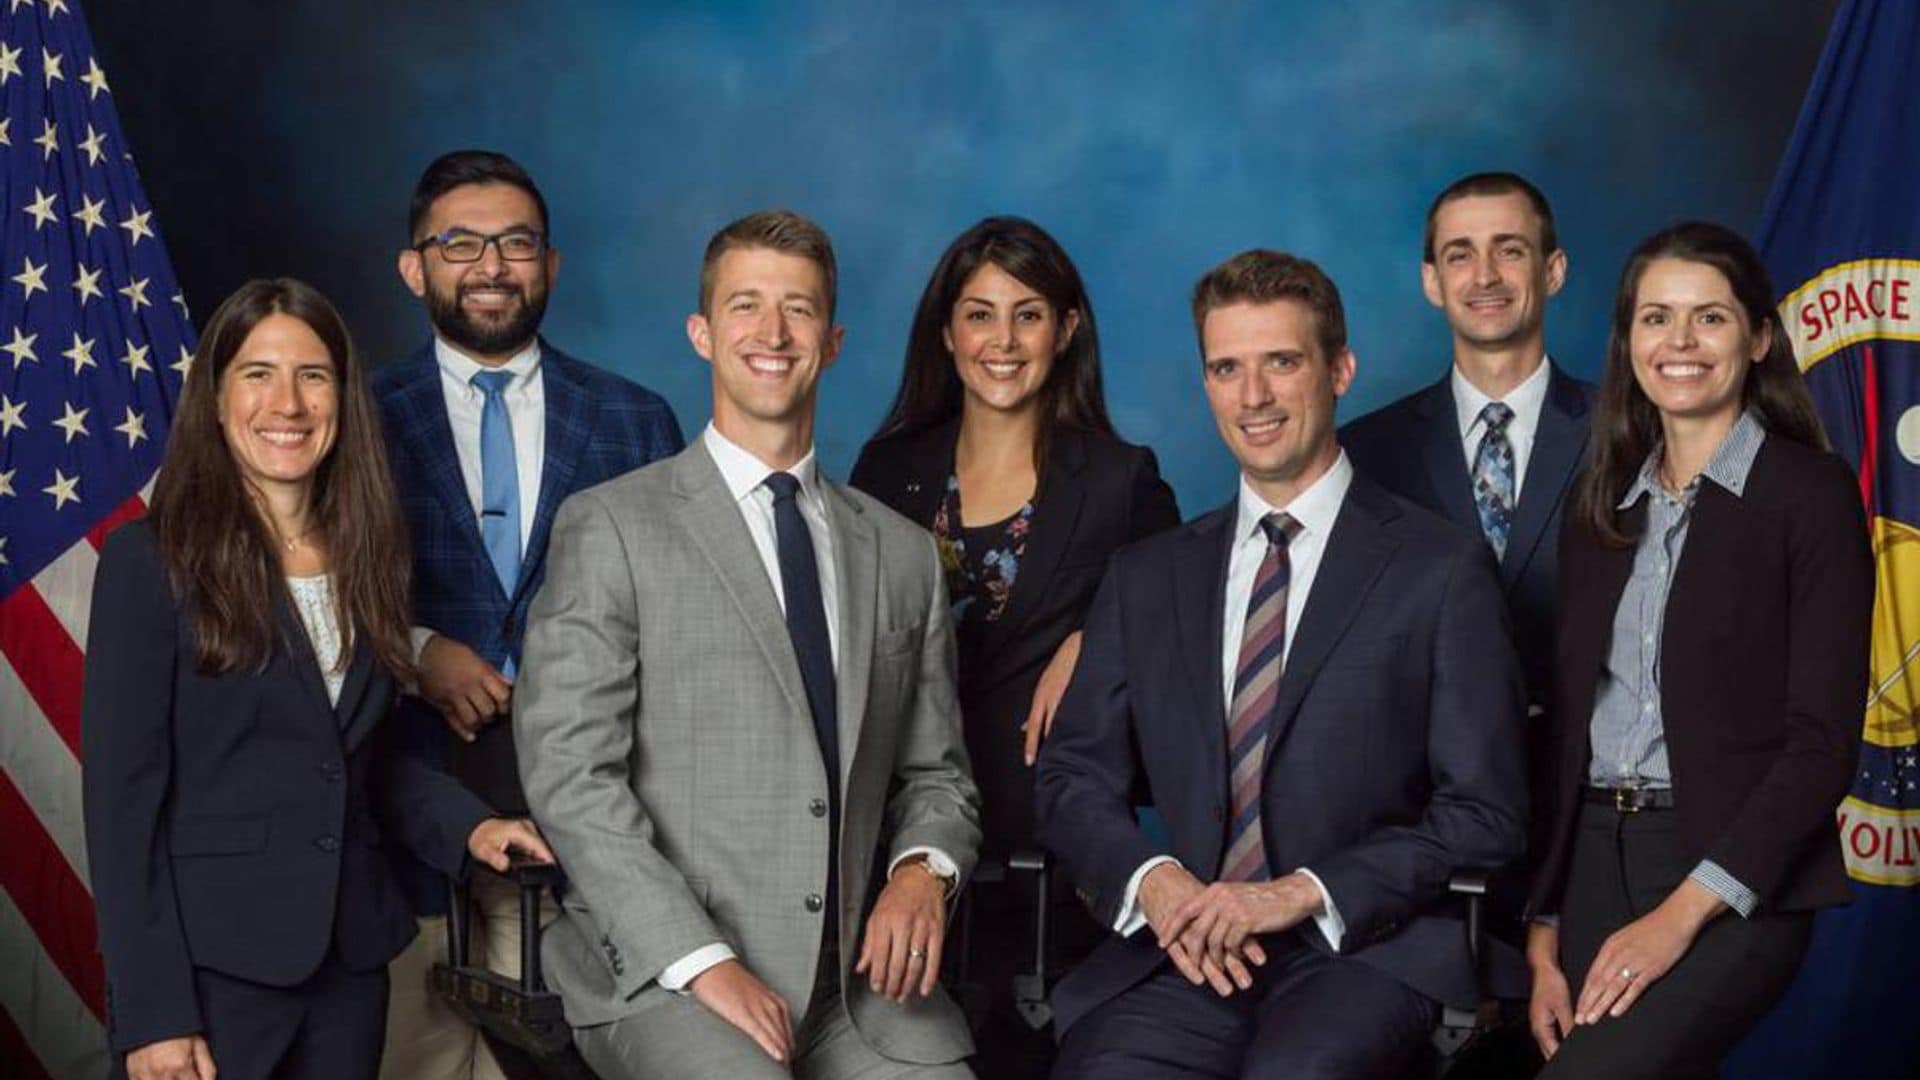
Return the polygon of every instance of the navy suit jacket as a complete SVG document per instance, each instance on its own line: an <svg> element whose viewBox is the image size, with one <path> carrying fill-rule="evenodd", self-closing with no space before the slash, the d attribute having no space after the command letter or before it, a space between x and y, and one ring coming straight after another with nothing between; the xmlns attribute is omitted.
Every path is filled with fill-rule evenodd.
<svg viewBox="0 0 1920 1080"><path fill-rule="evenodd" d="M664 398L630 381L567 356L543 340L541 365L546 411L542 477L518 584L509 594L497 581L464 483L446 409L439 369L431 341L406 359L375 370L371 380L380 407L391 469L410 531L413 554L413 621L467 645L498 668L510 657L518 664L528 607L544 579L547 546L555 513L567 496L679 451L685 445L679 424ZM431 762L447 761L456 774L501 813L526 814L508 722L489 725L472 745L455 739L435 709L408 695L396 710L404 746ZM422 912L442 911L445 899L435 878L408 871L407 884Z"/></svg>
<svg viewBox="0 0 1920 1080"><path fill-rule="evenodd" d="M1439 1000L1468 1004L1477 997L1464 929L1440 907L1453 873L1499 866L1520 854L1524 840L1525 791L1519 733L1524 703L1519 668L1504 636L1483 633L1505 619L1487 546L1356 474L1336 519L1282 674L1261 792L1267 858L1278 873L1305 866L1324 882L1347 928L1341 951ZM1063 864L1099 921L1113 925L1129 878L1148 858L1171 854L1203 882L1217 876L1227 841L1226 707L1222 687L1222 632L1227 564L1237 505L1229 506L1120 551L1089 612L1080 661L1039 762L1037 788L1040 839ZM1165 959L1149 930L1110 939L1060 984L1054 999L1060 1029L1151 974ZM1137 826L1130 798L1142 781L1166 826L1164 843ZM1330 947L1309 921L1296 931L1311 948Z"/></svg>
<svg viewBox="0 0 1920 1080"><path fill-rule="evenodd" d="M417 924L382 850L383 830L443 872L458 873L464 864L467 837L489 811L455 781L384 745L394 686L360 637L335 707L290 600L279 596L274 609L278 643L264 670L207 675L197 670L192 619L170 590L157 542L146 521L117 529L104 547L93 595L83 701L83 782L87 844L107 977L108 1039L116 1055L156 1040L207 1030L192 974L199 967L271 986L294 986L313 974L331 950L350 971L379 971L412 940Z"/></svg>
<svg viewBox="0 0 1920 1080"><path fill-rule="evenodd" d="M1551 703L1559 535L1564 509L1584 459L1595 386L1570 377L1549 361L1549 383L1505 554L1500 561L1500 576L1527 685L1529 705L1544 709ZM1356 468L1395 493L1443 517L1477 537L1482 535L1459 431L1450 373L1434 384L1343 426L1339 436Z"/></svg>

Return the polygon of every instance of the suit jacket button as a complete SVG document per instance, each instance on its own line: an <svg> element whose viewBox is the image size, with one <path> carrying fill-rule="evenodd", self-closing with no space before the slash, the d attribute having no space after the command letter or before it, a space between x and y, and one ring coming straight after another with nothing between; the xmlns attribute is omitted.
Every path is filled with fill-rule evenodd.
<svg viewBox="0 0 1920 1080"><path fill-rule="evenodd" d="M824 906L824 901L822 896L816 893L812 893L805 896L804 905L807 911L811 913L818 913L822 911Z"/></svg>
<svg viewBox="0 0 1920 1080"><path fill-rule="evenodd" d="M324 835L315 839L314 844L321 851L331 853L339 849L339 839L331 835Z"/></svg>
<svg viewBox="0 0 1920 1080"><path fill-rule="evenodd" d="M827 814L828 808L827 802L823 799L816 798L811 800L808 807L811 815L817 818L823 817Z"/></svg>

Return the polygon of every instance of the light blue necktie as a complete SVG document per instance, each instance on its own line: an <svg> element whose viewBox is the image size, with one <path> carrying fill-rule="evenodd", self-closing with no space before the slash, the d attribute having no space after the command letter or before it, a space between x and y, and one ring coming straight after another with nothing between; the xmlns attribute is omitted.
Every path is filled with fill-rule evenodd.
<svg viewBox="0 0 1920 1080"><path fill-rule="evenodd" d="M1482 530L1498 559L1504 557L1515 510L1515 460L1507 429L1515 414L1511 407L1501 402L1490 402L1479 414L1486 426L1486 431L1476 450L1472 468L1472 479L1474 498Z"/></svg>
<svg viewBox="0 0 1920 1080"><path fill-rule="evenodd" d="M470 382L485 394L480 430L482 503L480 522L482 538L500 584L510 598L514 593L521 566L520 507L515 444L504 392L515 373L504 370L487 370L476 373Z"/></svg>

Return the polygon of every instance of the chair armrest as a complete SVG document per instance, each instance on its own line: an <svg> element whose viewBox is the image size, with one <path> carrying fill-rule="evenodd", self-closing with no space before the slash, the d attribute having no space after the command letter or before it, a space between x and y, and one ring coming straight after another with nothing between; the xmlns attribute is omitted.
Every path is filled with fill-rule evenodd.
<svg viewBox="0 0 1920 1080"><path fill-rule="evenodd" d="M1482 871L1463 871L1453 875L1448 882L1449 893L1471 897L1482 897L1487 893L1489 875Z"/></svg>

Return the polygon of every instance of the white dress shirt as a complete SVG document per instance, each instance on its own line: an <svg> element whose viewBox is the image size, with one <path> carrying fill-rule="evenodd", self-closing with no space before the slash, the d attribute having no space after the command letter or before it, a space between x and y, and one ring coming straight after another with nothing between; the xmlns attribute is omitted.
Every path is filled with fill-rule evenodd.
<svg viewBox="0 0 1920 1080"><path fill-rule="evenodd" d="M1494 399L1475 387L1456 366L1452 368L1451 382L1465 461L1470 476L1478 446L1487 428L1480 413L1490 403L1499 400L1512 409L1514 414L1507 427L1507 437L1514 453L1514 498L1517 506L1524 484L1532 446L1550 382L1550 358L1543 358L1537 369L1503 398Z"/></svg>
<svg viewBox="0 0 1920 1080"><path fill-rule="evenodd" d="M523 561L530 541L544 462L545 405L541 350L537 338L498 369L514 373L503 393L513 437L519 494L519 526ZM436 336L433 347L452 439L468 497L477 522L483 510L481 462L481 424L485 394L471 382L474 374L489 369ZM426 627L414 627L410 633L416 662L435 631Z"/></svg>
<svg viewBox="0 0 1920 1080"><path fill-rule="evenodd" d="M840 654L839 585L834 558L834 541L814 452L811 447L798 463L784 470L777 470L724 436L710 423L702 434L703 444L715 463L744 520L784 614L786 601L779 564L772 492L764 482L774 471L786 471L800 483L797 501L813 543L834 665L838 676ZM721 941L704 946L664 968L657 980L663 989L682 993L695 977L717 964L737 957L731 947ZM958 881L958 866L947 853L931 847L914 847L903 852L889 865L889 876L902 860L924 854L931 869L950 882Z"/></svg>
<svg viewBox="0 0 1920 1080"><path fill-rule="evenodd" d="M1280 510L1291 514L1301 527L1288 546L1290 569L1281 661L1283 670L1329 537L1354 475L1353 467L1343 450L1332 467L1284 508L1270 505L1255 491L1243 474L1241 480L1225 589L1221 664L1224 702L1231 703L1248 606L1261 562L1267 554L1268 542L1259 522L1267 515ZM1145 914L1138 903L1138 890L1147 873L1162 862L1178 862L1169 856L1159 856L1142 864L1128 881L1114 929L1125 937L1147 924ZM1311 880L1322 895L1323 911L1313 917L1317 927L1336 951L1344 936L1344 923L1323 881L1303 866L1298 871Z"/></svg>

